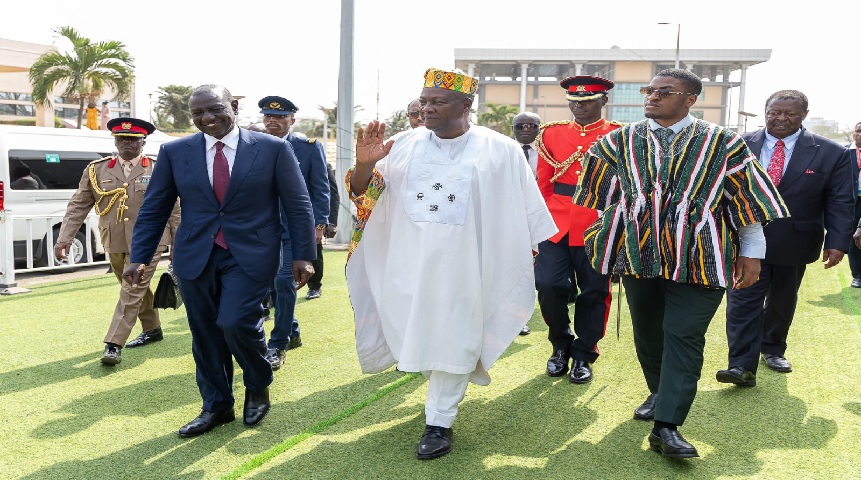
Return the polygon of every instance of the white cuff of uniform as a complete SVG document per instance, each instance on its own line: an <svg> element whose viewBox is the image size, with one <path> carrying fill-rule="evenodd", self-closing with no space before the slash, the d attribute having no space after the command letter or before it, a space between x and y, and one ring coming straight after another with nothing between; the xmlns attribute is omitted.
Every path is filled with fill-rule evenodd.
<svg viewBox="0 0 861 480"><path fill-rule="evenodd" d="M765 257L766 247L766 242L762 226L759 222L743 226L739 229L740 245L740 249L739 256L762 259Z"/></svg>

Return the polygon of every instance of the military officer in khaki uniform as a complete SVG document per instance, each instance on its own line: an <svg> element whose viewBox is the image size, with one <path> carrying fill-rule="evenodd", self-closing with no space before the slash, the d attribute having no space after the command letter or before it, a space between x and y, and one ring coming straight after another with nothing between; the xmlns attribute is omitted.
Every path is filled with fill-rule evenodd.
<svg viewBox="0 0 861 480"><path fill-rule="evenodd" d="M179 203L174 209L156 254L139 284L134 287L122 279L121 274L128 264L132 232L156 161L141 154L147 137L156 130L149 122L135 118L121 117L109 121L107 125L115 139L118 155L92 161L84 171L77 190L70 200L55 247L55 254L60 258L66 258L73 239L93 207L98 215L101 239L113 271L121 285L120 296L108 331L104 340L106 346L100 362L107 365L115 365L121 362L121 351L137 319L141 321L143 333L124 346L132 348L163 339L158 311L153 308L153 294L150 288L150 282L163 252L171 245L180 220Z"/></svg>

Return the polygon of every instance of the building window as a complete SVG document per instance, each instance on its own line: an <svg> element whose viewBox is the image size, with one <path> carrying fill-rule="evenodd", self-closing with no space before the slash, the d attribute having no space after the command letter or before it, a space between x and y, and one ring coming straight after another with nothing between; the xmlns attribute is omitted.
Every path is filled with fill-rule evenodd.
<svg viewBox="0 0 861 480"><path fill-rule="evenodd" d="M0 104L0 115L9 115L16 116L31 117L35 116L34 106L24 105Z"/></svg>
<svg viewBox="0 0 861 480"><path fill-rule="evenodd" d="M644 111L642 106L635 107L608 107L608 119L623 123L633 123L644 119Z"/></svg>
<svg viewBox="0 0 861 480"><path fill-rule="evenodd" d="M32 95L24 93L6 92L0 92L0 99L5 100L28 101L32 101Z"/></svg>
<svg viewBox="0 0 861 480"><path fill-rule="evenodd" d="M61 118L66 118L77 119L80 110L76 108L69 108L59 107L54 110L56 117Z"/></svg>
<svg viewBox="0 0 861 480"><path fill-rule="evenodd" d="M610 92L612 103L622 105L628 104L637 105L642 105L644 97L638 90L644 85L638 84L617 84Z"/></svg>

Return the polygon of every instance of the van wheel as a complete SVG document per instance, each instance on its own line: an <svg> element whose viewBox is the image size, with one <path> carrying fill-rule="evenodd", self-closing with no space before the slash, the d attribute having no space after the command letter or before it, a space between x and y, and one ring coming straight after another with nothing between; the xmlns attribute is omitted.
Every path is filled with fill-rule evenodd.
<svg viewBox="0 0 861 480"><path fill-rule="evenodd" d="M73 239L69 251L68 256L73 258L76 265L86 260L86 238L85 233L79 230ZM34 262L34 266L43 267L48 266L48 255L54 256L54 266L69 265L68 259L57 258L53 251L43 253L41 258ZM59 233L59 229L53 229L54 244L55 246ZM63 269L62 272L67 272L74 271L74 268L70 269ZM46 239L44 245L48 245Z"/></svg>

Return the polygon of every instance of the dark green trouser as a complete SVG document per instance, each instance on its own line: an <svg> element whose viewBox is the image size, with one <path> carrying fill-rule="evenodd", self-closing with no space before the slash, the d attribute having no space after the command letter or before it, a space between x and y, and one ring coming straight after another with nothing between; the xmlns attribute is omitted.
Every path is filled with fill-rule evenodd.
<svg viewBox="0 0 861 480"><path fill-rule="evenodd" d="M632 320L635 348L646 382L651 393L658 393L654 420L682 426L696 395L697 383L701 374L706 331L725 293L725 289L708 289L687 284L682 284L660 278L640 279L630 276L622 276Z"/></svg>

